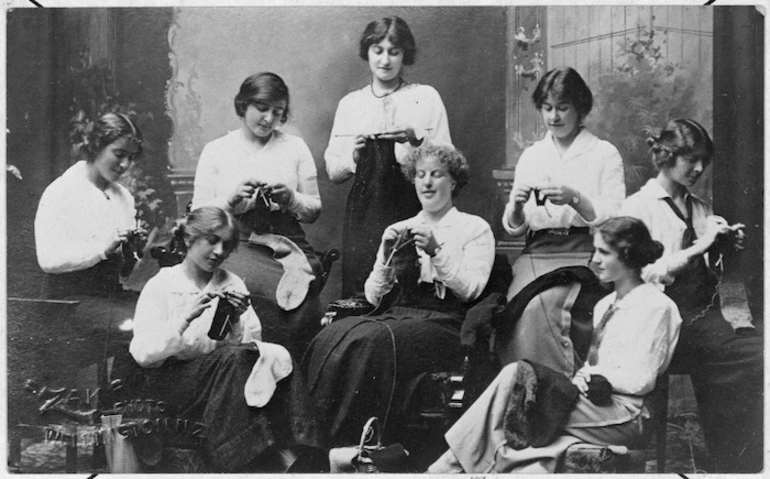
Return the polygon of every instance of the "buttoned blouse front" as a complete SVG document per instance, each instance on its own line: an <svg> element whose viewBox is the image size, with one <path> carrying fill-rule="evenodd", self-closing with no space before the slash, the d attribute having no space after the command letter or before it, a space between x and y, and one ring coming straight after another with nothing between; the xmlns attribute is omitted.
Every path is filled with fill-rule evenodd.
<svg viewBox="0 0 770 479"><path fill-rule="evenodd" d="M261 324L253 308L249 306L223 341L212 340L208 335L219 299L212 300L212 304L180 334L191 307L201 293L209 291L215 292L236 291L248 295L248 291L242 280L233 274L221 269L216 269L209 283L201 290L183 272L183 264L173 266L161 269L158 274L150 279L143 288L136 306L133 336L130 346L130 352L139 365L146 367L160 367L167 358L174 357L178 359L187 360L206 355L222 344L248 342L255 340L261 341Z"/></svg>
<svg viewBox="0 0 770 479"><path fill-rule="evenodd" d="M487 283L493 265L495 250L495 240L489 224L480 217L461 212L453 206L440 221L432 227L432 231L440 248L433 257L418 248L419 259L421 267L420 282L439 284L436 291L439 297L443 298L445 288L451 290L456 297L465 302L472 301L480 295ZM373 304L379 304L380 299L392 289L395 278L393 268L384 266L386 260L381 244L375 264L365 284L366 299ZM396 223L387 228L400 231L407 227L426 223L423 211L413 217Z"/></svg>
<svg viewBox="0 0 770 479"><path fill-rule="evenodd" d="M238 129L208 143L204 148L199 159L194 182L193 209L207 204L227 209L237 215L254 208L257 196L243 200L234 207L230 207L227 203L229 197L240 183L250 178L267 183L282 183L295 191L292 201L285 208L301 221L309 223L316 220L321 210L321 201L317 183L317 170L310 150L301 138L276 130L264 146L259 150L255 150L244 137L243 131ZM271 203L271 209L281 209L277 204Z"/></svg>
<svg viewBox="0 0 770 479"><path fill-rule="evenodd" d="M417 138L423 139L423 144L452 144L450 134L446 110L438 92L432 86L410 83L390 95L380 98L374 96L369 85L348 94L340 100L335 116L328 146L324 154L328 175L334 181L356 172L356 165L353 160L354 140L355 136L361 134L374 134L397 127L409 125L414 128ZM402 163L407 154L415 148L408 143L396 143L395 148L396 161Z"/></svg>
<svg viewBox="0 0 770 479"><path fill-rule="evenodd" d="M663 256L654 263L645 267L642 271L642 275L645 281L655 284L661 289L674 282L677 271L681 270L688 262L688 256L682 252L682 241L686 228L685 224L669 205L665 199L671 197L655 178L649 180L639 191L626 199L621 208L620 214L635 217L643 221L650 231L652 238L662 243L664 247ZM712 214L712 210L708 203L694 195L687 193L692 199L692 223L697 237L702 237L707 229L707 219Z"/></svg>
<svg viewBox="0 0 770 479"><path fill-rule="evenodd" d="M617 149L609 142L601 140L587 130L582 129L562 157L557 150L550 132L523 152L516 166L513 188L503 216L503 224L506 231L511 234L517 236L525 233L528 229L534 231L550 228L583 227L596 225L616 215L626 194L622 159ZM550 183L570 186L591 199L596 215L594 220L588 221L569 205L556 205L548 201L542 206L538 206L533 193L524 206L525 223L515 228L508 223L513 207L513 195L519 184L537 188Z"/></svg>

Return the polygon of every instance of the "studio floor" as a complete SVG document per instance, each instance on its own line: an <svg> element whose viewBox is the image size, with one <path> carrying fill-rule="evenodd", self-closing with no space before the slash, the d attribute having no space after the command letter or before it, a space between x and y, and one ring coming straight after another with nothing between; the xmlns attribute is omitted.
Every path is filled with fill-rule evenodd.
<svg viewBox="0 0 770 479"><path fill-rule="evenodd" d="M685 474L690 473L708 473L711 467L697 413L680 413L669 417L667 432L667 458L665 472ZM22 443L21 467L18 472L31 473L65 473L65 462L66 448L62 443L31 440L27 439ZM186 473L207 472L198 454L185 450L168 448L164 450L163 461L150 472L165 473ZM81 446L78 452L78 471L86 473L106 473L110 471L102 460L94 462L93 447ZM654 440L648 447L646 458L646 472L657 473L656 451Z"/></svg>

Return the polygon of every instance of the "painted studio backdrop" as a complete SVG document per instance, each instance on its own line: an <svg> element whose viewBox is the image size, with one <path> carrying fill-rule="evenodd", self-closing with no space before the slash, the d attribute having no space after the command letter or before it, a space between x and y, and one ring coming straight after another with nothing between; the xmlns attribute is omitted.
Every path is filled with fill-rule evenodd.
<svg viewBox="0 0 770 479"><path fill-rule="evenodd" d="M592 132L616 145L623 157L628 194L635 192L653 173L644 141L652 129L675 117L691 116L712 132L718 153L696 193L714 201L716 212L745 223L751 239L747 253L729 267L742 273L754 318L762 318L763 196L763 24L753 7L617 6L598 7L313 7L49 9L19 9L7 11L7 196L10 426L29 419L35 410L21 405L27 396L16 391L27 374L45 370L47 356L12 341L15 335L24 336L35 325L52 325L51 310L42 303L42 274L35 259L33 221L42 190L74 162L71 152L83 123L116 105L136 112L146 141L144 157L123 180L135 196L141 218L159 228L181 214L191 197L193 175L203 145L240 125L232 102L244 77L264 70L283 76L291 92L291 116L282 128L305 139L316 162L323 208L319 221L306 227L309 241L318 251L341 247L342 219L351 182L334 186L327 176L323 158L338 101L348 92L365 86L371 77L367 63L358 57L358 41L367 22L395 14L407 20L418 44L415 64L406 68L405 80L435 86L446 106L453 143L467 156L471 166L471 183L457 199L459 209L484 217L494 228L499 250L515 258L522 244L504 235L500 221L518 157L525 148L546 133L529 97L540 77L553 66L572 65L586 79L595 96L595 107L587 121ZM329 301L339 297L339 268L337 264L321 299ZM41 375L52 378L63 367Z"/></svg>

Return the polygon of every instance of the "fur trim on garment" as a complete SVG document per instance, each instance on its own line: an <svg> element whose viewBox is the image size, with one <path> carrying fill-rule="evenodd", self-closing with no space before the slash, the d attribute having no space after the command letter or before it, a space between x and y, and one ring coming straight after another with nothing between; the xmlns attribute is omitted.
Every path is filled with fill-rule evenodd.
<svg viewBox="0 0 770 479"><path fill-rule="evenodd" d="M543 447L554 441L566 424L579 396L579 390L564 375L537 363L526 361L519 361L516 373L516 382L505 412L504 423L506 437L512 449L523 449L527 447Z"/></svg>

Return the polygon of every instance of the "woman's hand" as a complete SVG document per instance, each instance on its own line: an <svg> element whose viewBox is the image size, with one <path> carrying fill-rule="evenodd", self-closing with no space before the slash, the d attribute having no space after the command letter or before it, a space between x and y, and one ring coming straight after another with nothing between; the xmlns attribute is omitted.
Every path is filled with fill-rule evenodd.
<svg viewBox="0 0 770 479"><path fill-rule="evenodd" d="M239 322L240 316L246 312L250 304L250 298L248 294L235 291L228 291L225 293L219 293L220 301L228 301L234 308L237 316L232 320L235 322Z"/></svg>
<svg viewBox="0 0 770 479"><path fill-rule="evenodd" d="M707 249L713 244L719 244L719 248L722 253L727 252L728 247L737 251L741 251L745 249L745 242L746 236L743 230L746 226L740 222L730 226L725 219L719 216L711 216L707 218L707 227L706 232L703 237L698 239L698 243L703 242L703 247ZM711 240L712 236L715 239Z"/></svg>
<svg viewBox="0 0 770 479"><path fill-rule="evenodd" d="M587 396L588 390L589 390L590 374L587 373L581 370L580 369L572 379L572 384L576 386L582 395Z"/></svg>
<svg viewBox="0 0 770 479"><path fill-rule="evenodd" d="M104 251L104 257L108 256L116 252L120 248L123 243L127 241L130 231L131 230L124 230L122 231L118 231L116 236L112 239Z"/></svg>
<svg viewBox="0 0 770 479"><path fill-rule="evenodd" d="M269 198L276 203L283 206L288 205L294 199L294 190L284 184L278 183L266 185L264 191Z"/></svg>
<svg viewBox="0 0 770 479"><path fill-rule="evenodd" d="M383 139L391 139L401 143L409 142L413 146L421 146L423 139L416 139L416 134L413 128L409 126L403 126L399 127L396 127L390 130L379 133L376 137Z"/></svg>
<svg viewBox="0 0 770 479"><path fill-rule="evenodd" d="M386 262L391 255L396 241L401 234L401 232L389 226L384 232L382 238L381 243L384 256L383 263Z"/></svg>
<svg viewBox="0 0 770 479"><path fill-rule="evenodd" d="M522 184L518 184L513 190L512 201L514 205L514 209L518 211L522 210L524 205L528 200L531 194L536 194L533 188L527 185Z"/></svg>
<svg viewBox="0 0 770 479"><path fill-rule="evenodd" d="M743 251L745 248L744 242L745 243L746 236L743 230L745 227L745 225L741 223L737 223L730 226L730 229L733 233L733 248L737 251Z"/></svg>
<svg viewBox="0 0 770 479"><path fill-rule="evenodd" d="M354 139L353 161L356 165L360 161L362 152L366 144L366 140L372 137L371 135L357 135Z"/></svg>
<svg viewBox="0 0 770 479"><path fill-rule="evenodd" d="M713 215L706 218L706 230L702 237L698 238L698 242L705 252L715 242L718 236L729 233L731 229L728 223L722 216Z"/></svg>
<svg viewBox="0 0 770 479"><path fill-rule="evenodd" d="M578 192L574 188L564 185L549 184L540 188L540 193L544 199L548 199L552 204L559 205L571 204L574 198L578 197Z"/></svg>
<svg viewBox="0 0 770 479"><path fill-rule="evenodd" d="M435 256L436 250L440 247L429 225L417 225L409 228L409 232L413 237L415 241L415 245L431 257Z"/></svg>
<svg viewBox="0 0 770 479"><path fill-rule="evenodd" d="M513 206L506 221L512 228L517 228L524 224L525 220L524 213L524 206L528 200L531 194L536 194L536 191L531 186L523 184L516 184L513 190L511 199L509 201Z"/></svg>
<svg viewBox="0 0 770 479"><path fill-rule="evenodd" d="M212 299L220 295L212 292L204 292L197 295L195 302L191 305L190 309L185 317L186 321L185 329L192 321L201 316L202 313L212 305Z"/></svg>
<svg viewBox="0 0 770 479"><path fill-rule="evenodd" d="M255 179L251 178L243 181L236 187L228 199L228 205L231 207L235 207L244 199L250 198L256 193L257 188L264 187L266 184Z"/></svg>

